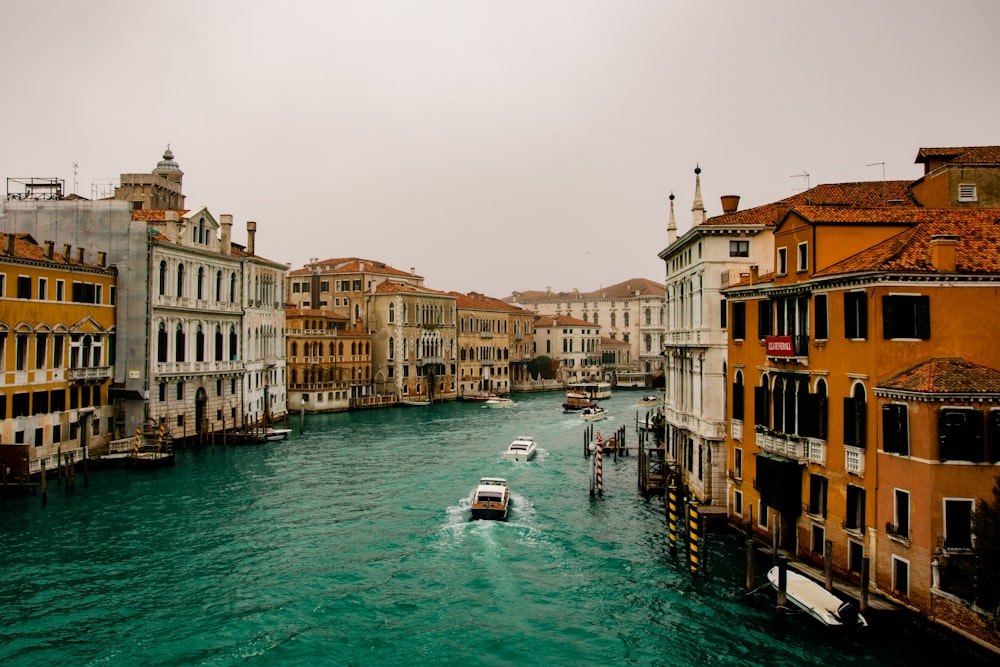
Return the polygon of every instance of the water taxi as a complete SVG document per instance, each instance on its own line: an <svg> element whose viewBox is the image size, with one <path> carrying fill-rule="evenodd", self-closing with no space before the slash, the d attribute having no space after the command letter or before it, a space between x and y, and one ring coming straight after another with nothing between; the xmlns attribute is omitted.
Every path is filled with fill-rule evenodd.
<svg viewBox="0 0 1000 667"><path fill-rule="evenodd" d="M568 391L566 395L565 400L562 405L564 412L570 412L577 411L596 406L596 403L586 395L578 392Z"/></svg>
<svg viewBox="0 0 1000 667"><path fill-rule="evenodd" d="M504 455L505 460L514 461L526 461L532 458L536 454L537 444L535 440L532 436L518 436L509 446Z"/></svg>
<svg viewBox="0 0 1000 667"><path fill-rule="evenodd" d="M612 397L612 388L610 383L602 381L587 381L585 382L575 382L567 384L567 392L573 392L582 394L593 400L600 400Z"/></svg>
<svg viewBox="0 0 1000 667"><path fill-rule="evenodd" d="M472 497L471 512L473 519L496 519L501 520L506 519L510 500L510 490L505 479L484 477L480 479Z"/></svg>
<svg viewBox="0 0 1000 667"><path fill-rule="evenodd" d="M650 394L642 397L636 404L637 406L642 407L654 407L658 405L662 402L662 399L658 396L654 394Z"/></svg>
<svg viewBox="0 0 1000 667"><path fill-rule="evenodd" d="M608 413L604 408L594 405L596 406L585 408L580 412L580 418L586 421L597 421L602 420L608 417Z"/></svg>
<svg viewBox="0 0 1000 667"><path fill-rule="evenodd" d="M491 408L499 408L512 407L516 402L507 397L494 397L485 401L485 406Z"/></svg>

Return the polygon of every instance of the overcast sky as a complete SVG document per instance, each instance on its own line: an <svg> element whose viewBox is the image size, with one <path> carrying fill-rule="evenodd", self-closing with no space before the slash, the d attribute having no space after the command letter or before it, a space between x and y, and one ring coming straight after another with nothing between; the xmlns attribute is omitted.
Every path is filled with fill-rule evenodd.
<svg viewBox="0 0 1000 667"><path fill-rule="evenodd" d="M820 183L875 180L886 179L916 179L922 171L913 161L920 146L1000 145L1000 3L995 0L840 0L836 2L727 0L459 0L255 1L173 0L166 2L48 0L4 3L0 77L0 177L64 177L68 190L90 198L94 185L126 173L152 171L168 143L183 171L187 206L235 215L234 239L245 243L245 220L258 221L257 253L299 268L311 258L360 256L419 273L434 290L478 291L497 297L527 289L594 290L634 277L662 280L669 193L674 191L680 231L690 226L695 164L701 164L704 200L710 216L721 213L719 195L741 194L741 208L767 203Z"/></svg>

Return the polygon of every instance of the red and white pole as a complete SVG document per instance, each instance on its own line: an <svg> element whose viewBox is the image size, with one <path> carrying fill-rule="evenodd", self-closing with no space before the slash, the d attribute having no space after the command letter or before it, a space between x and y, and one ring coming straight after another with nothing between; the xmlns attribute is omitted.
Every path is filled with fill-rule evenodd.
<svg viewBox="0 0 1000 667"><path fill-rule="evenodd" d="M603 456L602 452L603 446L599 439L596 448L595 467L595 471L597 491L597 496L603 496L603 491L602 468Z"/></svg>

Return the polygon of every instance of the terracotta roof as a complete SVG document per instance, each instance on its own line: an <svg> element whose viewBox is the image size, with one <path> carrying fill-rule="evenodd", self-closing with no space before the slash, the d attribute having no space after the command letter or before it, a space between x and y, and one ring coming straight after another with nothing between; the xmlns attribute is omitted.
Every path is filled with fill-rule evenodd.
<svg viewBox="0 0 1000 667"><path fill-rule="evenodd" d="M78 261L73 253L68 257L61 253L55 251L55 245L53 245L52 259L45 256L45 247L38 244L30 233L14 233L14 246L12 255L7 255L7 240L10 235L0 232L0 252L3 256L53 264L64 265L106 270L107 267L101 267L96 264Z"/></svg>
<svg viewBox="0 0 1000 667"><path fill-rule="evenodd" d="M165 222L168 210L160 209L136 209L131 211L131 219L150 222ZM186 209L174 211L182 218L190 211Z"/></svg>
<svg viewBox="0 0 1000 667"><path fill-rule="evenodd" d="M358 273L362 272L395 276L418 277L411 273L397 269L379 261L361 258L351 257L347 258L332 258L316 262L287 273L291 276L311 275L313 271L313 266L317 267L321 274L344 273ZM365 268L360 268L363 263Z"/></svg>
<svg viewBox="0 0 1000 667"><path fill-rule="evenodd" d="M944 161L955 164L1000 164L1000 146L980 146L978 147L942 147L920 148L915 160L915 164L927 163L933 161Z"/></svg>
<svg viewBox="0 0 1000 667"><path fill-rule="evenodd" d="M590 292L559 292L531 290L518 292L504 298L505 302L559 301L583 299L619 298L633 297L637 291L640 296L665 296L665 289L663 283L643 278L633 278L617 284Z"/></svg>
<svg viewBox="0 0 1000 667"><path fill-rule="evenodd" d="M957 236L956 259L956 274L989 274L1000 275L1000 209L957 209L916 209L921 215L910 218L905 211L895 211L899 214L889 222L908 220L916 224L902 232L853 256L815 273L814 278L848 273L876 271L938 274L931 262L931 239L939 235ZM867 216L862 216L865 223L870 221Z"/></svg>
<svg viewBox="0 0 1000 667"><path fill-rule="evenodd" d="M542 327L580 326L598 327L600 326L587 321L564 315L553 316L551 315L539 315L535 316L534 323L535 328Z"/></svg>
<svg viewBox="0 0 1000 667"><path fill-rule="evenodd" d="M531 312L519 307L495 298L486 296L476 292L471 292L467 294L463 294L459 292L452 291L447 293L456 298L456 307L466 309L493 310L511 313L532 314Z"/></svg>
<svg viewBox="0 0 1000 667"><path fill-rule="evenodd" d="M968 362L960 358L933 358L909 368L877 384L878 389L940 394L1000 393L1000 370Z"/></svg>
<svg viewBox="0 0 1000 667"><path fill-rule="evenodd" d="M453 297L453 295L442 291L430 289L426 287L386 280L376 286L375 290L377 294L394 293L402 293L423 294L431 296L444 296Z"/></svg>
<svg viewBox="0 0 1000 667"><path fill-rule="evenodd" d="M609 336L601 336L600 341L601 346L611 346L630 347L630 343L623 340L616 339Z"/></svg>
<svg viewBox="0 0 1000 667"><path fill-rule="evenodd" d="M913 181L864 181L857 182L822 184L775 202L710 218L701 224L708 226L753 225L774 225L780 204L786 204L797 208L801 206L830 207L858 207L867 208L887 206L889 202L896 202L893 207L918 206L907 190Z"/></svg>

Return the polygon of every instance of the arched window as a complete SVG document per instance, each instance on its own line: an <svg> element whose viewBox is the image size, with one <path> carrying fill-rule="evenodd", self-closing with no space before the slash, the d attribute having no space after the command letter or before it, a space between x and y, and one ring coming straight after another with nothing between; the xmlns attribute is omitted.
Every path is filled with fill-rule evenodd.
<svg viewBox="0 0 1000 667"><path fill-rule="evenodd" d="M196 361L201 362L205 360L205 337L202 325L198 324L196 332Z"/></svg>
<svg viewBox="0 0 1000 667"><path fill-rule="evenodd" d="M168 339L168 333L167 335L165 324L161 322L158 327L157 342L157 361L163 363L168 361L167 355Z"/></svg>
<svg viewBox="0 0 1000 667"><path fill-rule="evenodd" d="M199 267L197 275L196 296L197 299L202 300L204 297L203 291L204 281L204 267Z"/></svg>
<svg viewBox="0 0 1000 667"><path fill-rule="evenodd" d="M166 295L166 285L167 269L167 265L166 261L161 260L159 267L159 295Z"/></svg>
<svg viewBox="0 0 1000 667"><path fill-rule="evenodd" d="M222 361L224 358L224 341L220 326L216 326L214 340L215 355L214 353L215 361Z"/></svg>
<svg viewBox="0 0 1000 667"><path fill-rule="evenodd" d="M234 271L230 276L229 297L229 303L236 303L236 275Z"/></svg>
<svg viewBox="0 0 1000 667"><path fill-rule="evenodd" d="M735 376L732 391L732 418L742 420L744 417L744 398L743 375L742 370L737 370Z"/></svg>
<svg viewBox="0 0 1000 667"><path fill-rule="evenodd" d="M180 362L185 361L185 336L182 325L178 324L175 331L175 361Z"/></svg>
<svg viewBox="0 0 1000 667"><path fill-rule="evenodd" d="M388 307L388 322L391 324L395 322L395 308L393 303L390 303Z"/></svg>
<svg viewBox="0 0 1000 667"><path fill-rule="evenodd" d="M390 360L395 359L395 344L394 339L390 337L388 343L388 357Z"/></svg>
<svg viewBox="0 0 1000 667"><path fill-rule="evenodd" d="M230 327L229 338L229 358L234 361L238 359L238 342L236 333L234 327Z"/></svg>
<svg viewBox="0 0 1000 667"><path fill-rule="evenodd" d="M828 391L826 382L823 378L817 379L815 396L816 406L816 422L815 427L816 437L826 439L828 431Z"/></svg>
<svg viewBox="0 0 1000 667"><path fill-rule="evenodd" d="M221 271L217 271L216 278L215 298L216 302L220 302L222 299L222 275Z"/></svg>
<svg viewBox="0 0 1000 667"><path fill-rule="evenodd" d="M293 358L298 356L298 345L296 341L293 341L291 345L291 355Z"/></svg>
<svg viewBox="0 0 1000 667"><path fill-rule="evenodd" d="M630 317L628 312L623 313L623 319L624 325L626 328L630 326Z"/></svg>
<svg viewBox="0 0 1000 667"><path fill-rule="evenodd" d="M183 296L184 272L184 267L183 263L178 265L177 275L176 296L181 297Z"/></svg>
<svg viewBox="0 0 1000 667"><path fill-rule="evenodd" d="M866 447L866 394L864 385L859 382L854 385L852 396L844 399L844 445L862 448Z"/></svg>

